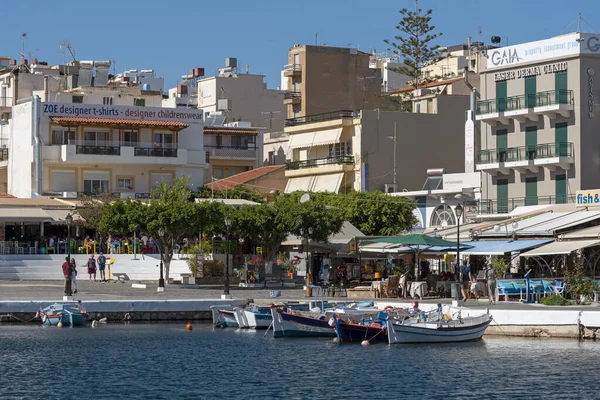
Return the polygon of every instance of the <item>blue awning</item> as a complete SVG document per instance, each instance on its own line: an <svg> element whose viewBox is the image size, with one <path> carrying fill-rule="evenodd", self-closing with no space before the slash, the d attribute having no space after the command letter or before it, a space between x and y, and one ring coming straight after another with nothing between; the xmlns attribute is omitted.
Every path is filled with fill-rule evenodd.
<svg viewBox="0 0 600 400"><path fill-rule="evenodd" d="M474 246L461 252L464 254L471 255L501 255L510 252L517 252L538 247L553 241L545 239L546 240L513 240L507 241L503 240L495 241L483 241L461 242L461 244Z"/></svg>

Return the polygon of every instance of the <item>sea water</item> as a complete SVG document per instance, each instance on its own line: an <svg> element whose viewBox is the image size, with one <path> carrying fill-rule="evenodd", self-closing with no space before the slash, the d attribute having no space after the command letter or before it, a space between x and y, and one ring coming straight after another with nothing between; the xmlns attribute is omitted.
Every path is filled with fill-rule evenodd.
<svg viewBox="0 0 600 400"><path fill-rule="evenodd" d="M65 328L0 324L0 399L7 399L271 399L332 399L523 398L600 398L600 343L570 340L487 337L480 341L458 344L402 345L373 344L366 346L355 344L337 344L326 338L275 339L261 331L229 329L213 329L209 324L195 324L192 332L186 332L184 323L172 324L101 324L97 327Z"/></svg>

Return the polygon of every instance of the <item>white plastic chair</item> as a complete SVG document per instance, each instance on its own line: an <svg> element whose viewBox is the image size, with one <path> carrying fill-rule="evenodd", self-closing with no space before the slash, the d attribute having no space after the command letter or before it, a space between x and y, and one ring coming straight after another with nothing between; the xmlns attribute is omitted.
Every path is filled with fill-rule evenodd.
<svg viewBox="0 0 600 400"><path fill-rule="evenodd" d="M565 289L565 283L561 281L558 281L555 283L556 284L551 286L553 291L553 294L557 294L558 295L563 296Z"/></svg>
<svg viewBox="0 0 600 400"><path fill-rule="evenodd" d="M29 247L29 254L37 254L38 252L38 241L36 241L33 247Z"/></svg>

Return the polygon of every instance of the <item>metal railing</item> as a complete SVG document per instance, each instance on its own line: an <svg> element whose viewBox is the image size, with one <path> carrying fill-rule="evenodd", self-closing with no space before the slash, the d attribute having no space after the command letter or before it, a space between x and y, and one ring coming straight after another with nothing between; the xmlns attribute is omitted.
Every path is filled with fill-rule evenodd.
<svg viewBox="0 0 600 400"><path fill-rule="evenodd" d="M574 144L571 142L561 142L559 143L551 143L539 144L535 146L525 146L513 147L499 150L495 149L477 151L476 164L485 164L506 162L521 161L560 157L574 157Z"/></svg>
<svg viewBox="0 0 600 400"><path fill-rule="evenodd" d="M509 213L519 206L538 205L547 205L558 204L575 203L575 195L549 195L547 196L534 196L503 199L485 199L478 202L478 214L484 214Z"/></svg>
<svg viewBox="0 0 600 400"><path fill-rule="evenodd" d="M536 93L536 105L537 107L553 105L564 104L574 104L573 94L573 90L560 89L558 90L553 90Z"/></svg>
<svg viewBox="0 0 600 400"><path fill-rule="evenodd" d="M496 113L496 101L494 100L484 100L482 101L478 101L477 104L477 115L482 115L487 114Z"/></svg>
<svg viewBox="0 0 600 400"><path fill-rule="evenodd" d="M284 72L300 72L301 70L301 64L288 64L284 66Z"/></svg>
<svg viewBox="0 0 600 400"><path fill-rule="evenodd" d="M287 91L284 95L284 99L286 100L290 100L301 99L301 92L299 91Z"/></svg>
<svg viewBox="0 0 600 400"><path fill-rule="evenodd" d="M505 111L511 111L522 110L531 108L535 107L536 101L536 94L525 95L513 96L506 98L506 107Z"/></svg>
<svg viewBox="0 0 600 400"><path fill-rule="evenodd" d="M207 152L208 154L208 158L220 157L243 158L256 158L258 154L257 152L257 148L253 146L252 147L234 146L225 146L205 145L205 148L211 149Z"/></svg>
<svg viewBox="0 0 600 400"><path fill-rule="evenodd" d="M355 165L355 160L353 156L335 156L323 158L286 162L286 170L293 170L323 166L330 165Z"/></svg>
<svg viewBox="0 0 600 400"><path fill-rule="evenodd" d="M109 146L87 145L76 145L76 154L95 155L99 155L120 156L120 146Z"/></svg>
<svg viewBox="0 0 600 400"><path fill-rule="evenodd" d="M149 147L134 147L134 156L153 157L177 157L177 148L163 148L157 147L159 148Z"/></svg>
<svg viewBox="0 0 600 400"><path fill-rule="evenodd" d="M13 106L13 102L12 97L6 96L0 96L0 107L11 107Z"/></svg>
<svg viewBox="0 0 600 400"><path fill-rule="evenodd" d="M355 118L359 116L359 112L350 110L342 110L338 111L309 115L306 116L287 119L285 121L285 126L293 126L310 123L327 121L339 119Z"/></svg>

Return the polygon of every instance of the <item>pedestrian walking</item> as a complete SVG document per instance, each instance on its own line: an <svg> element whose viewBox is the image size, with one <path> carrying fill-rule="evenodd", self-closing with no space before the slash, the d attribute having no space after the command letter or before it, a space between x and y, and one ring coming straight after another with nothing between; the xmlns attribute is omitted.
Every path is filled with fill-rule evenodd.
<svg viewBox="0 0 600 400"><path fill-rule="evenodd" d="M96 281L96 261L93 254L91 254L90 257L87 262L87 266L89 277L90 283L93 275L94 281Z"/></svg>
<svg viewBox="0 0 600 400"><path fill-rule="evenodd" d="M107 281L106 280L105 267L106 269L106 259L102 252L100 252L100 253L97 260L98 266L98 268L100 272L100 280L103 282Z"/></svg>
<svg viewBox="0 0 600 400"><path fill-rule="evenodd" d="M70 274L72 273L68 257L65 257L65 261L62 265L62 269L64 277L64 294L68 296L68 290L67 286Z"/></svg>
<svg viewBox="0 0 600 400"><path fill-rule="evenodd" d="M492 264L488 264L485 274L488 290L489 300L489 304L495 304L496 300L496 295L497 279L497 274L495 269Z"/></svg>
<svg viewBox="0 0 600 400"><path fill-rule="evenodd" d="M72 271L72 283L73 293L77 294L77 276L76 263L74 258L71 258L70 264Z"/></svg>

